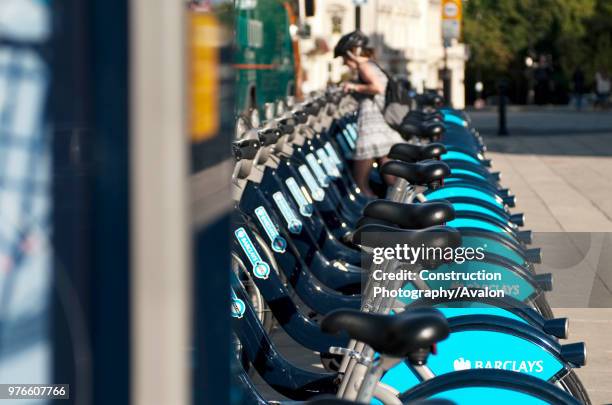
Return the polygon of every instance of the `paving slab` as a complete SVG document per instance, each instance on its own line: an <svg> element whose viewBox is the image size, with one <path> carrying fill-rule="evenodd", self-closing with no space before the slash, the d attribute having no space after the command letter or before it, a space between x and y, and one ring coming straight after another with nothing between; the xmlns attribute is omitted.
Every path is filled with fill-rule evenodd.
<svg viewBox="0 0 612 405"><path fill-rule="evenodd" d="M493 168L503 173L502 182L517 195L517 209L526 214L526 227L540 234L545 264L537 271L547 271L546 266L570 260L572 256L582 259L581 271L572 273L568 271L555 279L555 294L549 300L553 306L566 304L572 308L553 307L555 316L570 318L570 338L565 343L583 341L587 346L587 365L577 371L594 404L612 404L612 303L609 298L612 281L612 247L608 241L612 227L612 114L589 112L527 110L509 112L510 136L502 137L495 135L495 114L491 112L471 112L475 127L484 129L489 158L493 159ZM563 242L556 232L566 232L567 242ZM581 244L575 239L581 239L589 241ZM590 305L605 308L585 308Z"/></svg>

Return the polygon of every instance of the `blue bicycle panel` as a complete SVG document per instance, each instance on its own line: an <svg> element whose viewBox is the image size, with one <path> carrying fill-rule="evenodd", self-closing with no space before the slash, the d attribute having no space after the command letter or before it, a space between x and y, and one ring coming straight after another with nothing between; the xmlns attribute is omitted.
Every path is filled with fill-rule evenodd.
<svg viewBox="0 0 612 405"><path fill-rule="evenodd" d="M483 237L462 235L462 247L472 247L474 248L483 247L486 253L494 254L502 257L518 265L523 266L526 264L524 258L519 253L503 244L490 238Z"/></svg>
<svg viewBox="0 0 612 405"><path fill-rule="evenodd" d="M444 154L441 157L442 160L456 160L465 161L479 165L483 165L482 164L479 160L468 154L462 152L454 151L449 151Z"/></svg>
<svg viewBox="0 0 612 405"><path fill-rule="evenodd" d="M525 393L501 388L487 387L467 387L447 391L431 397L433 399L445 399L457 405L467 405L491 403L493 402L497 405L549 405L548 402L542 400Z"/></svg>
<svg viewBox="0 0 612 405"><path fill-rule="evenodd" d="M453 203L453 208L457 211L471 211L481 213L481 214L493 217L503 222L508 222L508 218L505 218L497 213L484 207L475 204L461 203Z"/></svg>
<svg viewBox="0 0 612 405"><path fill-rule="evenodd" d="M497 331L487 330L465 330L451 333L447 339L437 344L437 354L429 356L427 365L436 376L455 371L470 369L502 369L527 374L543 380L549 381L553 380L565 370L564 364L554 355L547 350L524 338ZM402 392L406 391L420 382L414 371L410 366L403 362L385 374L380 381ZM472 399L472 403L478 403Z"/></svg>
<svg viewBox="0 0 612 405"><path fill-rule="evenodd" d="M451 168L451 178L447 179L445 179L445 183L446 182L450 180L453 180L452 176L456 174L458 174L470 176L480 180L485 180L487 179L483 176L475 172L469 170L461 169L457 169L453 168L452 170Z"/></svg>
<svg viewBox="0 0 612 405"><path fill-rule="evenodd" d="M503 209L504 205L500 200L496 199L494 195L477 189L468 187L455 186L451 185L443 187L437 190L425 193L428 200L443 199L454 197L469 197L485 201L490 203Z"/></svg>
<svg viewBox="0 0 612 405"><path fill-rule="evenodd" d="M468 127L467 121L457 116L447 113L443 112L443 116L444 122L459 125L464 127Z"/></svg>
<svg viewBox="0 0 612 405"><path fill-rule="evenodd" d="M499 280L479 280L475 281L439 280L423 280L431 290L435 290L439 289L450 290L460 287L466 287L480 289L499 290L503 290L504 296L508 296L521 301L525 301L533 297L536 292L535 287L521 275L512 270L496 264L487 262L471 261L470 262L446 264L440 266L429 274L435 273L436 277L440 274L446 273L450 279L452 273L475 274L483 270L488 274L498 276ZM410 281L401 288L406 291L413 291L417 289ZM402 297L398 299L407 305L417 300L410 297Z"/></svg>
<svg viewBox="0 0 612 405"><path fill-rule="evenodd" d="M458 228L475 228L497 233L504 234L509 234L500 227L492 223L485 221L477 219L465 218L459 218L448 222L447 226Z"/></svg>
<svg viewBox="0 0 612 405"><path fill-rule="evenodd" d="M428 365L435 375L467 369L501 369L524 373L549 382L565 370L564 364L553 354L536 344L521 337L502 332L489 330L464 330L454 332L445 340L438 343L438 354L429 358Z"/></svg>
<svg viewBox="0 0 612 405"><path fill-rule="evenodd" d="M529 323L526 320L508 310L480 303L474 303L466 302L466 307L459 308L455 307L451 308L444 307L443 304L436 305L435 308L441 311L446 318L469 315L483 315L498 316L514 320L525 323Z"/></svg>

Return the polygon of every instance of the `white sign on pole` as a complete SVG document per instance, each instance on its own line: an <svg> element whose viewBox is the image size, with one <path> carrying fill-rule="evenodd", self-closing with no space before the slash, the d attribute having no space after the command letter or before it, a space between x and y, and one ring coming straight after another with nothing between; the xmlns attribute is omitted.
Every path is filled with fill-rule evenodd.
<svg viewBox="0 0 612 405"><path fill-rule="evenodd" d="M446 40L459 39L461 35L462 6L461 0L442 0L442 37Z"/></svg>

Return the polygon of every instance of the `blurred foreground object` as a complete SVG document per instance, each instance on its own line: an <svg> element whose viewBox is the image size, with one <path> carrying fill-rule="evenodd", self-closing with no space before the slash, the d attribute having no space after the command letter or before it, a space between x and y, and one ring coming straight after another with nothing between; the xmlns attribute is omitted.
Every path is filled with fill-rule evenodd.
<svg viewBox="0 0 612 405"><path fill-rule="evenodd" d="M45 45L50 32L50 13L46 2L27 0L1 0L0 5L0 36L4 41L0 48L0 341L0 383L51 383L50 307L52 249L50 243L51 228L50 223L51 198L50 175L50 134L44 120L49 80L49 68L40 50Z"/></svg>
<svg viewBox="0 0 612 405"><path fill-rule="evenodd" d="M50 12L46 1L38 0L2 0L0 3L0 38L3 38L15 41L40 43L48 38L50 34Z"/></svg>

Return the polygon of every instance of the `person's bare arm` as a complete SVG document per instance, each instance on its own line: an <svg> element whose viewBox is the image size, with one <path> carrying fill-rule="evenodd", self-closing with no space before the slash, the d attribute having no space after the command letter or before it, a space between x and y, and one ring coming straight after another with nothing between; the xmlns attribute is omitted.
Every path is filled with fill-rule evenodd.
<svg viewBox="0 0 612 405"><path fill-rule="evenodd" d="M360 76L365 83L360 84L356 83L349 83L345 86L345 90L375 95L384 93L385 89L381 81L380 81L371 65L367 63L360 63L359 68Z"/></svg>
<svg viewBox="0 0 612 405"><path fill-rule="evenodd" d="M354 91L369 94L382 94L386 90L381 81L380 81L371 65L367 63L369 59L359 56L353 55L351 51L347 52L347 57L354 61L357 64L360 75L362 79L365 83L361 84L355 83L345 83L344 88L345 91Z"/></svg>

